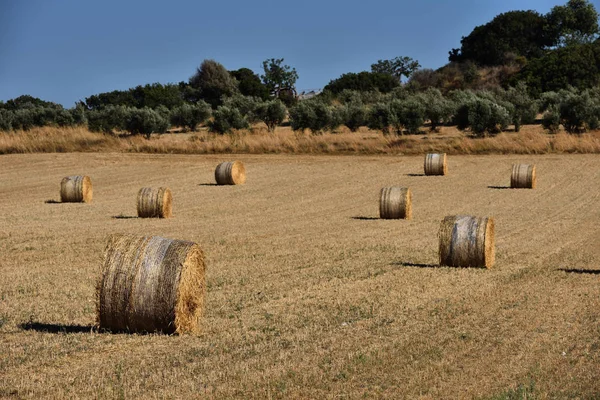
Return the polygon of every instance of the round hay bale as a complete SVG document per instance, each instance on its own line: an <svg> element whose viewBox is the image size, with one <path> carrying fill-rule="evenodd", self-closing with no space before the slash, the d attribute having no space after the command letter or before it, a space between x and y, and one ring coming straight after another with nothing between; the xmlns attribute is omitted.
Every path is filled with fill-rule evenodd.
<svg viewBox="0 0 600 400"><path fill-rule="evenodd" d="M380 219L412 219L412 196L410 188L392 187L381 188L380 197Z"/></svg>
<svg viewBox="0 0 600 400"><path fill-rule="evenodd" d="M143 218L151 218L155 217L160 218L170 218L172 215L172 194L170 189L162 187L156 189L147 187L139 190L137 198L137 209L138 217Z"/></svg>
<svg viewBox="0 0 600 400"><path fill-rule="evenodd" d="M89 176L67 176L62 179L60 189L61 202L83 202L88 203L92 201L93 191L91 180Z"/></svg>
<svg viewBox="0 0 600 400"><path fill-rule="evenodd" d="M428 154L425 156L424 167L424 171L425 175L447 175L447 161L446 152L441 154Z"/></svg>
<svg viewBox="0 0 600 400"><path fill-rule="evenodd" d="M98 328L116 331L177 333L198 333L200 329L199 322L203 312L206 287L204 253L198 245L191 242L164 238L156 236L114 235L109 238L105 251L101 274L96 287L96 320Z"/></svg>
<svg viewBox="0 0 600 400"><path fill-rule="evenodd" d="M461 267L480 267L491 268L495 260L495 230L494 219L490 217L456 216L446 216L441 223L439 234L439 251L440 265L444 266Z"/></svg>
<svg viewBox="0 0 600 400"><path fill-rule="evenodd" d="M511 181L511 188L525 188L534 189L536 186L536 169L535 165L519 164L513 164L512 168Z"/></svg>
<svg viewBox="0 0 600 400"><path fill-rule="evenodd" d="M246 174L245 167L243 163L239 161L232 162L225 162L221 163L216 167L215 174L215 179L218 185L235 185L244 184L246 180Z"/></svg>

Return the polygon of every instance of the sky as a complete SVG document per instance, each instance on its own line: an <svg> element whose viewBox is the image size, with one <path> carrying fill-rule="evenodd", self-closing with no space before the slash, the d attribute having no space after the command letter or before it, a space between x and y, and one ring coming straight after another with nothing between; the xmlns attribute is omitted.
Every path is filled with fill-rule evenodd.
<svg viewBox="0 0 600 400"><path fill-rule="evenodd" d="M93 1L73 0L0 0L0 100L4 101L26 94L69 107L91 95L158 82L163 84L187 81L204 59L214 59L230 70L246 67L261 74L263 59L284 58L284 63L295 68L299 75L297 90L318 89L344 73L366 71L378 60L406 56L418 60L423 68L439 68L447 63L448 51L459 46L461 37L469 34L475 26L485 24L502 12L529 9L546 14L553 6L565 4L567 0L368 0L308 0L291 2L264 0L240 1L146 0L142 1L112 0ZM600 0L593 0L593 4L600 10Z"/></svg>

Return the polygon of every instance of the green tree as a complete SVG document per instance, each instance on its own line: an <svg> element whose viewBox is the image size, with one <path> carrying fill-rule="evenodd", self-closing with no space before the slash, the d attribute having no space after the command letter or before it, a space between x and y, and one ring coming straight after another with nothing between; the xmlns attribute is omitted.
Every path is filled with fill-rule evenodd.
<svg viewBox="0 0 600 400"><path fill-rule="evenodd" d="M599 15L593 4L586 0L569 0L564 6L555 6L547 15L547 29L555 39L555 44L561 46L567 46L577 44L590 43L597 38L600 30L598 22Z"/></svg>
<svg viewBox="0 0 600 400"><path fill-rule="evenodd" d="M487 24L475 27L469 35L461 39L461 49L454 49L450 52L449 61L454 62L462 62L471 60L480 65L500 65L505 63L507 54L513 54L530 58L540 57L544 52L545 47L553 45L555 40L552 34L548 34L546 17L534 11L511 11L500 14Z"/></svg>
<svg viewBox="0 0 600 400"><path fill-rule="evenodd" d="M127 113L124 128L132 134L143 134L148 139L150 138L152 133L165 133L169 127L169 121L158 113L158 112L150 108L146 107L140 109L134 108L130 108Z"/></svg>
<svg viewBox="0 0 600 400"><path fill-rule="evenodd" d="M523 82L519 82L516 87L510 87L508 90L501 92L501 97L504 102L509 102L512 106L511 121L515 127L515 131L519 132L522 124L528 124L533 123L538 111L538 103L529 95L527 85Z"/></svg>
<svg viewBox="0 0 600 400"><path fill-rule="evenodd" d="M380 102L373 105L370 109L368 114L368 118L367 125L370 129L377 130L381 130L385 134L389 134L390 126L395 125L396 118L390 107L389 103Z"/></svg>
<svg viewBox="0 0 600 400"><path fill-rule="evenodd" d="M222 98L231 96L237 92L237 86L235 81L223 65L213 60L204 60L193 76L191 77L189 82L191 87L199 90L200 98L204 100L214 108L222 104Z"/></svg>
<svg viewBox="0 0 600 400"><path fill-rule="evenodd" d="M209 130L216 133L223 134L228 133L235 129L247 129L249 125L246 119L237 108L233 108L226 106L219 106L213 113L213 120L208 123Z"/></svg>
<svg viewBox="0 0 600 400"><path fill-rule="evenodd" d="M229 72L235 78L238 83L238 88L240 93L245 96L257 97L263 100L267 100L270 96L269 89L266 85L262 83L260 77L251 70L247 68L243 68Z"/></svg>
<svg viewBox="0 0 600 400"><path fill-rule="evenodd" d="M211 115L211 107L205 101L200 101L195 104L184 104L172 110L171 117L171 125L180 126L195 132L198 125L206 121Z"/></svg>
<svg viewBox="0 0 600 400"><path fill-rule="evenodd" d="M263 61L263 69L264 73L261 77L262 81L270 92L278 96L279 92L284 89L295 90L295 84L299 76L295 69L287 65L283 64L284 60L283 58L279 59L272 58Z"/></svg>
<svg viewBox="0 0 600 400"><path fill-rule="evenodd" d="M411 75L420 68L419 62L409 57L403 56L405 57L398 57L388 60L378 60L377 63L371 65L371 71L375 73L382 73L392 75L400 81L403 75L404 76L409 79Z"/></svg>
<svg viewBox="0 0 600 400"><path fill-rule="evenodd" d="M363 92L378 91L382 93L389 93L395 88L400 86L400 81L391 75L386 73L364 72L359 73L349 73L341 75L340 77L331 81L324 87L324 91L329 91L335 94L340 93L345 90L351 90Z"/></svg>
<svg viewBox="0 0 600 400"><path fill-rule="evenodd" d="M264 122L270 132L274 132L276 127L281 124L284 120L287 114L287 110L284 104L278 99L267 101L260 104L255 111L257 118Z"/></svg>
<svg viewBox="0 0 600 400"><path fill-rule="evenodd" d="M425 118L430 120L432 131L436 130L440 124L447 122L453 114L455 110L455 106L453 102L445 98L438 89L430 88L424 92L419 94L418 97L425 108Z"/></svg>

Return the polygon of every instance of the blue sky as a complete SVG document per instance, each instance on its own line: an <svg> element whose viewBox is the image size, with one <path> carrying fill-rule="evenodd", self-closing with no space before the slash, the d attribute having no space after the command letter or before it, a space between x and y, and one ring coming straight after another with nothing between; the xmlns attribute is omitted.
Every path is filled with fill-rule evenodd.
<svg viewBox="0 0 600 400"><path fill-rule="evenodd" d="M72 107L76 101L97 93L157 82L163 83L187 81L203 59L216 59L229 70L247 67L260 74L263 59L282 58L299 72L298 89L320 88L343 73L367 70L379 59L408 56L418 60L424 68L438 68L447 62L448 51L459 46L461 37L469 34L474 27L488 22L499 13L514 10L531 9L544 13L568 0L460 0L444 1L436 0L404 1L380 0L361 1L351 0L309 0L290 2L265 0L243 1L147 1L19 0L0 0L0 101L26 94ZM598 0L593 4L599 9Z"/></svg>

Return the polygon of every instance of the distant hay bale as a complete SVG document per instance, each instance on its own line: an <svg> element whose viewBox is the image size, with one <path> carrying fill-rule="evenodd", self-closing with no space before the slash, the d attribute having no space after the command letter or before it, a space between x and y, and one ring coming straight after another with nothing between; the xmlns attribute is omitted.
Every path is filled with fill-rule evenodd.
<svg viewBox="0 0 600 400"><path fill-rule="evenodd" d="M412 196L410 188L392 187L381 188L380 197L380 219L412 219Z"/></svg>
<svg viewBox="0 0 600 400"><path fill-rule="evenodd" d="M89 176L67 176L62 179L60 189L61 202L83 202L88 203L92 201L93 191L91 180Z"/></svg>
<svg viewBox="0 0 600 400"><path fill-rule="evenodd" d="M216 167L215 174L215 179L218 185L235 185L244 184L246 180L246 174L245 167L243 163L239 161L232 162L225 162L221 163Z"/></svg>
<svg viewBox="0 0 600 400"><path fill-rule="evenodd" d="M440 265L444 266L461 267L480 267L491 268L495 260L495 230L494 219L490 217L456 216L446 216L441 223L439 234L439 253Z"/></svg>
<svg viewBox="0 0 600 400"><path fill-rule="evenodd" d="M511 181L511 188L525 188L534 189L536 186L536 169L535 165L519 164L513 164L512 168Z"/></svg>
<svg viewBox="0 0 600 400"><path fill-rule="evenodd" d="M425 175L447 175L447 161L446 152L441 154L428 154L425 156L424 167L424 171Z"/></svg>
<svg viewBox="0 0 600 400"><path fill-rule="evenodd" d="M138 217L143 218L170 218L172 215L172 194L170 189L162 187L156 189L147 187L139 190L137 198L137 209Z"/></svg>
<svg viewBox="0 0 600 400"><path fill-rule="evenodd" d="M101 274L96 286L96 319L99 328L117 331L179 333L198 333L200 319L203 313L205 292L205 268L204 255L200 247L192 242L162 238L157 236L114 235L109 238L105 251Z"/></svg>

